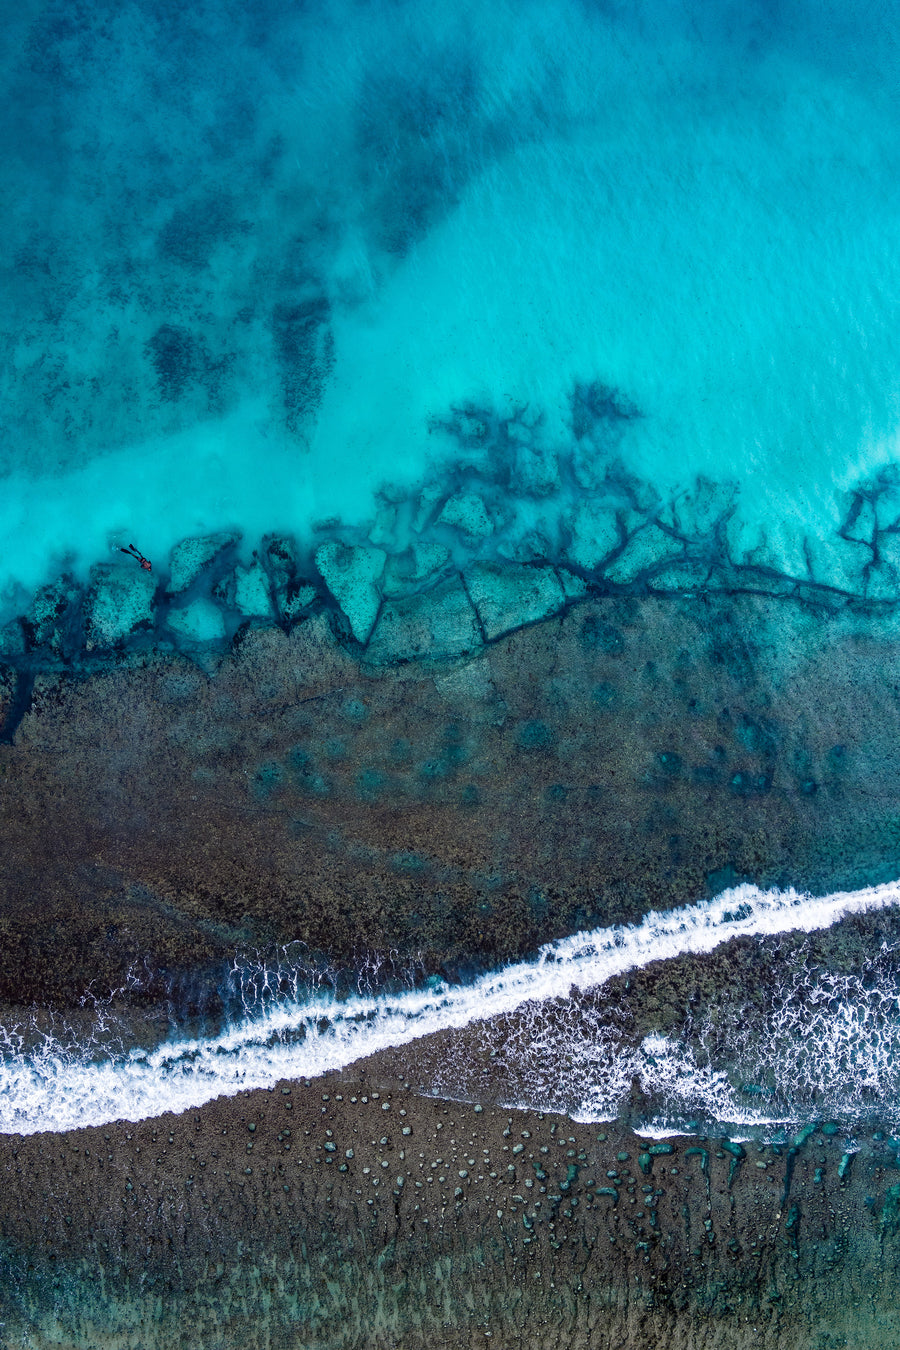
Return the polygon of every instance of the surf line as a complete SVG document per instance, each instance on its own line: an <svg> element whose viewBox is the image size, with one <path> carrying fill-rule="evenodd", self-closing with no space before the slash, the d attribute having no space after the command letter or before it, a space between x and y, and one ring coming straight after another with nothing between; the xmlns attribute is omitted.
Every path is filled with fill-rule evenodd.
<svg viewBox="0 0 900 1350"><path fill-rule="evenodd" d="M47 1040L38 1052L5 1053L0 1061L0 1133L59 1132L121 1120L135 1121L198 1107L216 1097L266 1087L280 1079L313 1078L378 1052L445 1029L456 1029L512 1011L528 1002L566 997L571 987L593 989L628 971L684 955L703 954L739 936L764 937L786 932L823 930L844 917L900 904L900 881L816 898L791 889L763 891L746 883L696 905L647 914L640 924L581 933L544 945L533 960L508 966L461 987L446 985L388 995L359 996L338 1000L324 992L302 1002L286 999L247 1016L213 1038L172 1039L155 1048L95 1061Z"/></svg>

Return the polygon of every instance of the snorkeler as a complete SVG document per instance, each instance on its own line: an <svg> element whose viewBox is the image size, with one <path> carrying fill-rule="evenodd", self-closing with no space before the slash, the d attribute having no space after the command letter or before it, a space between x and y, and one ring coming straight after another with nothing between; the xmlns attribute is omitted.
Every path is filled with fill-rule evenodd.
<svg viewBox="0 0 900 1350"><path fill-rule="evenodd" d="M140 562L141 568L148 571L152 570L152 563L140 553L132 543L126 548L122 548L119 550L133 557Z"/></svg>

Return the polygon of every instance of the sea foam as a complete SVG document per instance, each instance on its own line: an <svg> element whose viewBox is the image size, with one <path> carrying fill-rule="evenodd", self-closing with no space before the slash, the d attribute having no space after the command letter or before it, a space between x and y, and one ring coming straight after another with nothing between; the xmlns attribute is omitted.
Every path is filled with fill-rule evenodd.
<svg viewBox="0 0 900 1350"><path fill-rule="evenodd" d="M89 1046L82 1052L47 1036L39 1049L21 1050L10 1033L0 1068L0 1133L61 1131L123 1119L134 1121L197 1107L216 1097L269 1086L280 1079L318 1076L390 1047L401 1047L429 1034L459 1028L515 1011L526 1004L566 998L572 989L589 990L631 970L686 955L706 953L739 936L761 937L826 928L843 918L900 903L900 881L821 897L742 885L697 905L648 914L639 925L583 932L543 946L535 958L483 976L472 983L342 999L320 992L304 998L267 999L256 1014L251 1005L240 1019L216 1036L172 1039L153 1049L133 1049L97 1060ZM645 1064L658 1064L661 1078L698 1077L675 1048L660 1040L646 1048Z"/></svg>

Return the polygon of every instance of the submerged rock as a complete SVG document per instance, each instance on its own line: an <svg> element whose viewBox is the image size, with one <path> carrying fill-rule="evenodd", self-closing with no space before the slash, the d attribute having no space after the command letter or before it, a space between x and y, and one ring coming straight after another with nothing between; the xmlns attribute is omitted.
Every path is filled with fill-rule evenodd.
<svg viewBox="0 0 900 1350"><path fill-rule="evenodd" d="M593 570L618 548L623 537L611 503L604 504L594 501L587 501L580 504L571 521L571 540L566 550L568 558L575 565L587 571Z"/></svg>
<svg viewBox="0 0 900 1350"><path fill-rule="evenodd" d="M867 598L874 599L895 600L900 598L900 534L883 531L878 534L876 545L876 561L867 574L865 591Z"/></svg>
<svg viewBox="0 0 900 1350"><path fill-rule="evenodd" d="M733 515L728 521L725 532L728 553L734 564L764 569L790 579L806 579L809 571L803 535L788 522L769 522L765 525L750 524Z"/></svg>
<svg viewBox="0 0 900 1350"><path fill-rule="evenodd" d="M384 586L385 594L391 596L406 594L419 587L447 564L450 558L450 551L441 543L421 541L415 544L409 549L388 559L385 571Z"/></svg>
<svg viewBox="0 0 900 1350"><path fill-rule="evenodd" d="M241 534L236 531L223 531L212 535L185 539L176 544L170 555L170 576L167 590L171 594L176 594L187 589L191 585L202 570L208 566L225 548L237 542Z"/></svg>
<svg viewBox="0 0 900 1350"><path fill-rule="evenodd" d="M865 586L865 599L880 601L897 601L900 597L900 576L894 568L880 562L873 565L867 574Z"/></svg>
<svg viewBox="0 0 900 1350"><path fill-rule="evenodd" d="M390 552L395 550L397 546L396 538L398 527L398 512L396 504L389 502L383 502L377 510L375 520L368 534L369 542Z"/></svg>
<svg viewBox="0 0 900 1350"><path fill-rule="evenodd" d="M475 493L461 493L450 497L445 503L438 517L439 523L456 527L465 535L472 539L485 537L493 532L494 527L488 515L483 499Z"/></svg>
<svg viewBox="0 0 900 1350"><path fill-rule="evenodd" d="M296 578L288 587L283 597L276 597L280 617L288 621L294 621L310 606L315 602L319 593L315 586Z"/></svg>
<svg viewBox="0 0 900 1350"><path fill-rule="evenodd" d="M318 547L315 557L316 564L329 590L349 620L354 637L363 644L367 641L373 629L381 601L380 592L377 583L383 572L387 556L383 549L372 547L347 545L337 541L330 541Z"/></svg>
<svg viewBox="0 0 900 1350"><path fill-rule="evenodd" d="M449 703L461 705L470 720L476 715L476 706L490 702L496 698L496 689L491 678L490 668L483 651L479 656L467 663L435 676L435 685L439 692Z"/></svg>
<svg viewBox="0 0 900 1350"><path fill-rule="evenodd" d="M716 482L700 474L691 488L679 493L660 513L660 520L686 540L695 541L707 539L716 532L717 527L722 527L735 509L738 490L737 484L726 482Z"/></svg>
<svg viewBox="0 0 900 1350"><path fill-rule="evenodd" d="M0 628L0 657L21 657L25 651L25 640L21 621L15 620Z"/></svg>
<svg viewBox="0 0 900 1350"><path fill-rule="evenodd" d="M604 571L607 578L617 584L631 584L644 573L659 566L662 562L671 563L683 558L683 546L668 533L654 523L637 531L631 536L622 552Z"/></svg>
<svg viewBox="0 0 900 1350"><path fill-rule="evenodd" d="M541 523L517 537L513 537L502 540L497 544L497 554L505 560L516 563L546 563L547 559L560 550L554 545L555 535L553 531L542 528L546 522Z"/></svg>
<svg viewBox="0 0 900 1350"><path fill-rule="evenodd" d="M433 521L444 495L444 490L439 482L425 483L413 505L412 520L412 529L418 532L424 531Z"/></svg>
<svg viewBox="0 0 900 1350"><path fill-rule="evenodd" d="M689 592L703 590L708 584L712 570L711 563L707 560L684 557L673 562L654 572L648 583L652 591L659 592Z"/></svg>
<svg viewBox="0 0 900 1350"><path fill-rule="evenodd" d="M482 643L476 615L468 595L459 578L455 578L432 591L385 603L367 648L367 659L377 664L389 664L421 657L444 657L461 655L476 649Z"/></svg>
<svg viewBox="0 0 900 1350"><path fill-rule="evenodd" d="M234 607L247 617L272 617L273 611L267 574L259 560L255 559L248 567L238 565L234 574L233 599Z"/></svg>
<svg viewBox="0 0 900 1350"><path fill-rule="evenodd" d="M806 536L805 549L809 578L816 583L853 594L862 594L865 586L865 568L873 561L870 547L835 534L830 534L823 536Z"/></svg>
<svg viewBox="0 0 900 1350"><path fill-rule="evenodd" d="M224 618L218 606L208 599L200 598L187 605L170 610L167 619L168 626L175 632L190 642L203 643L223 641L226 632Z"/></svg>
<svg viewBox="0 0 900 1350"><path fill-rule="evenodd" d="M65 624L80 596L80 590L71 577L63 576L38 591L23 618L19 636L21 642L23 634L29 648L48 646L57 653L61 649Z"/></svg>
<svg viewBox="0 0 900 1350"><path fill-rule="evenodd" d="M20 676L13 668L0 665L0 725L4 738L9 735L9 731L5 724L8 715L13 705L20 682L27 677Z"/></svg>
<svg viewBox="0 0 900 1350"><path fill-rule="evenodd" d="M84 607L86 642L88 650L98 647L109 647L124 639L140 627L152 628L154 619L154 601L156 582L153 574L138 568L127 568L114 564L100 564L91 569L91 580Z"/></svg>
<svg viewBox="0 0 900 1350"><path fill-rule="evenodd" d="M873 545L879 524L875 500L856 491L846 517L841 527L841 534L848 540Z"/></svg>
<svg viewBox="0 0 900 1350"><path fill-rule="evenodd" d="M588 585L582 578L562 567L556 569L565 596L570 599L585 597L588 592Z"/></svg>
<svg viewBox="0 0 900 1350"><path fill-rule="evenodd" d="M276 535L263 540L264 557L270 580L271 601L278 619L294 621L306 607L313 603L318 593L316 588L298 574L298 562L295 544L291 537L284 535Z"/></svg>
<svg viewBox="0 0 900 1350"><path fill-rule="evenodd" d="M286 535L276 535L263 538L263 549L274 587L286 586L297 570L297 560L295 544L292 538Z"/></svg>
<svg viewBox="0 0 900 1350"><path fill-rule="evenodd" d="M558 576L552 567L533 567L511 564L503 566L485 563L472 566L465 574L466 587L476 609L486 637L490 640L506 632L546 617L562 608L566 602L566 596Z"/></svg>
<svg viewBox="0 0 900 1350"><path fill-rule="evenodd" d="M526 495L538 497L547 496L557 491L560 485L559 465L556 454L545 447L535 446L527 443L517 445L515 453L515 485L517 490Z"/></svg>

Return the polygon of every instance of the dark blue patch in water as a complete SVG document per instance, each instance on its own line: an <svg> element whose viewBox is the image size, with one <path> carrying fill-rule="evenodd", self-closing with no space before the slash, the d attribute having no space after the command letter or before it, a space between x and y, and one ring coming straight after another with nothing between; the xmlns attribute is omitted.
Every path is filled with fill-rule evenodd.
<svg viewBox="0 0 900 1350"><path fill-rule="evenodd" d="M611 655L620 655L626 645L622 632L612 625L600 619L597 615L591 614L582 623L579 634L579 641L584 651L598 651Z"/></svg>
<svg viewBox="0 0 900 1350"><path fill-rule="evenodd" d="M740 796L750 796L763 795L769 792L771 788L771 778L770 774L739 771L732 776L729 783L729 787L734 794Z"/></svg>
<svg viewBox="0 0 900 1350"><path fill-rule="evenodd" d="M606 709L610 708L617 700L618 696L616 691L612 685L607 682L601 682L594 687L591 693L592 700L599 708Z"/></svg>
<svg viewBox="0 0 900 1350"><path fill-rule="evenodd" d="M286 773L283 765L273 760L260 766L254 776L252 787L254 796L259 800L263 800L279 787L284 785L286 778Z"/></svg>
<svg viewBox="0 0 900 1350"><path fill-rule="evenodd" d="M553 742L553 734L543 721L537 720L531 720L522 724L517 735L517 742L520 747L528 751L536 751L548 748Z"/></svg>
<svg viewBox="0 0 900 1350"><path fill-rule="evenodd" d="M356 778L356 788L358 796L364 800L371 801L377 799L384 791L387 781L384 775L377 769L370 767L362 770Z"/></svg>

